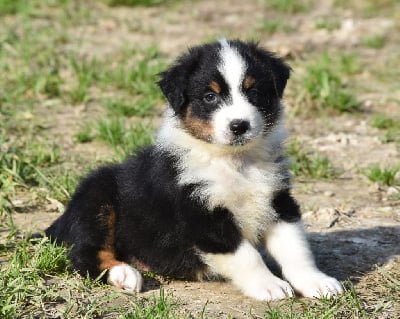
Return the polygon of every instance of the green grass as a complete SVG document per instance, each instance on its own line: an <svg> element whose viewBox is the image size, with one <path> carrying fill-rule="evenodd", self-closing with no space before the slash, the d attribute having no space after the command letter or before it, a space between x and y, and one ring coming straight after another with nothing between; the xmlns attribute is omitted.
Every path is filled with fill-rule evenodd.
<svg viewBox="0 0 400 319"><path fill-rule="evenodd" d="M365 0L361 1L357 0L334 0L334 6L342 8L348 10L352 10L357 17L361 16L362 17L378 17L376 16L385 17L392 16L392 15L396 16L396 12L399 7L399 2L396 0Z"/></svg>
<svg viewBox="0 0 400 319"><path fill-rule="evenodd" d="M366 311L353 286L348 282L348 288L346 288L344 294L333 299L321 299L317 301L304 300L295 298L288 303L286 303L281 306L273 307L269 307L265 314L264 319L284 319L288 318L293 319L317 319L324 318L328 319L341 318L369 318L370 314Z"/></svg>
<svg viewBox="0 0 400 319"><path fill-rule="evenodd" d="M68 263L66 256L66 248L49 243L47 240L41 240L33 245L27 240L13 244L16 246L12 249L8 249L5 245L5 251L13 250L12 256L6 264L1 266L1 272L0 289L2 292L0 299L0 316L3 318L15 318L23 316L34 316L34 307L38 308L43 303L48 303L57 301L58 295L55 290L48 287L44 284L44 276L50 277L66 270Z"/></svg>
<svg viewBox="0 0 400 319"><path fill-rule="evenodd" d="M298 81L298 86L297 109L301 112L306 114L312 111L329 112L333 113L354 112L359 111L359 104L356 98L346 86L345 79L355 74L361 70L355 55L346 55L340 54L332 58L327 54L324 54L315 59L313 63L306 66L304 75Z"/></svg>
<svg viewBox="0 0 400 319"><path fill-rule="evenodd" d="M75 78L74 82L76 83L73 88L71 88L69 92L71 103L75 104L82 103L87 101L89 97L89 89L92 84L100 79L99 70L102 66L98 63L96 59L88 61L76 57L71 58L71 66L74 73Z"/></svg>
<svg viewBox="0 0 400 319"><path fill-rule="evenodd" d="M361 43L366 46L370 48L379 49L383 48L386 42L386 37L384 36L366 36L361 39Z"/></svg>
<svg viewBox="0 0 400 319"><path fill-rule="evenodd" d="M377 128L380 129L396 129L400 130L400 121L395 119L391 117L389 117L383 114L378 114L374 116L372 120L372 126Z"/></svg>
<svg viewBox="0 0 400 319"><path fill-rule="evenodd" d="M314 154L310 151L305 149L305 147L298 142L294 141L289 145L288 154L291 159L290 168L294 175L305 178L324 179L331 179L337 176L337 171L330 162L328 158L324 156L318 154Z"/></svg>
<svg viewBox="0 0 400 319"><path fill-rule="evenodd" d="M324 18L318 19L315 26L316 26L317 29L325 29L329 31L333 31L341 28L341 24L340 20L334 19L336 18L324 17Z"/></svg>
<svg viewBox="0 0 400 319"><path fill-rule="evenodd" d="M129 101L126 99L111 99L109 98L104 100L104 105L108 112L112 115L127 117L132 117L136 116L141 117L151 116L155 114L154 104L152 104L153 100L160 100L158 93L156 97L144 99L136 102L134 98L133 101Z"/></svg>
<svg viewBox="0 0 400 319"><path fill-rule="evenodd" d="M263 20L259 25L258 29L264 32L271 34L278 32L287 32L291 31L291 27L281 20Z"/></svg>
<svg viewBox="0 0 400 319"><path fill-rule="evenodd" d="M78 143L88 143L93 141L94 137L92 133L92 128L88 125L84 127L75 134L75 138Z"/></svg>
<svg viewBox="0 0 400 319"><path fill-rule="evenodd" d="M113 147L119 160L123 159L127 156L134 153L136 150L148 145L153 141L154 129L148 124L143 123L129 124L122 118L117 117L106 120L100 120L96 123L95 128L97 138Z"/></svg>
<svg viewBox="0 0 400 319"><path fill-rule="evenodd" d="M398 176L400 175L400 166L383 168L378 165L375 165L371 167L365 172L365 174L368 178L370 181L379 183L379 184L387 186L400 185L400 180Z"/></svg>
<svg viewBox="0 0 400 319"><path fill-rule="evenodd" d="M104 0L104 2L111 6L150 6L161 5L166 4L171 2L171 0Z"/></svg>
<svg viewBox="0 0 400 319"><path fill-rule="evenodd" d="M1 264L0 281L0 317L5 319L24 318L96 318L105 316L115 318L151 318L155 319L170 318L184 318L175 314L179 308L177 303L172 297L165 295L162 288L158 297L154 296L139 299L131 295L127 295L113 291L109 286L105 286L99 282L80 277L70 271L67 257L68 249L62 246L57 246L46 239L24 240L17 240L11 237L5 242L0 242L0 257L8 256L8 261Z"/></svg>
<svg viewBox="0 0 400 319"><path fill-rule="evenodd" d="M12 14L23 13L27 11L27 7L29 7L29 2L31 1L25 0L4 0L0 1L0 17L4 15Z"/></svg>
<svg viewBox="0 0 400 319"><path fill-rule="evenodd" d="M382 114L378 114L373 117L371 124L374 127L385 131L384 135L381 136L380 139L383 143L400 142L400 121L396 118L389 117L386 115Z"/></svg>
<svg viewBox="0 0 400 319"><path fill-rule="evenodd" d="M296 13L305 12L309 10L311 5L310 1L304 0L272 0L267 2L270 7L278 11L286 13L292 13L290 14Z"/></svg>

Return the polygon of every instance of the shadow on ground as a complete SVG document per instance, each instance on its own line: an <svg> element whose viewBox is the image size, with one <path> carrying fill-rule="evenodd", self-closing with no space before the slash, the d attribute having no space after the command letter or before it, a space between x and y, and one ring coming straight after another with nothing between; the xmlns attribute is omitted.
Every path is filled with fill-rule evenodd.
<svg viewBox="0 0 400 319"><path fill-rule="evenodd" d="M373 270L376 265L382 265L400 254L400 226L382 227L378 227L362 229L346 230L321 233L310 233L308 237L318 265L322 271L341 280L349 279L354 282L358 282L360 278L367 272Z"/></svg>

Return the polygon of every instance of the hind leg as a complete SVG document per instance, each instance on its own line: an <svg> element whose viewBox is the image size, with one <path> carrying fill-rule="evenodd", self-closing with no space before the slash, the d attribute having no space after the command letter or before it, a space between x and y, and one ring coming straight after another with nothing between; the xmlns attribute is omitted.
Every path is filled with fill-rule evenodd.
<svg viewBox="0 0 400 319"><path fill-rule="evenodd" d="M133 267L117 259L114 251L115 213L112 208L107 207L107 214L102 213L107 217L106 227L102 231L102 236L97 236L97 242L92 238L88 240L87 232L82 231L82 236L83 240L76 241L71 251L71 260L74 267L80 274L84 275L87 273L93 278L100 276L103 272L107 272L107 282L122 289L133 292L138 292L142 289L143 281L141 274Z"/></svg>

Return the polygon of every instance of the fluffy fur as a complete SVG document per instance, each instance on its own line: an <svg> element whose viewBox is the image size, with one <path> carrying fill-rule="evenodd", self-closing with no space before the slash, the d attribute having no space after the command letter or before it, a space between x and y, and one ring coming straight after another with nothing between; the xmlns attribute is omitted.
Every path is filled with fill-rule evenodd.
<svg viewBox="0 0 400 319"><path fill-rule="evenodd" d="M64 242L72 245L70 257L74 268L83 275L95 277L107 269L109 283L130 291L140 291L143 280L138 270L151 270L161 274L188 279L198 279L219 276L229 279L247 295L260 300L274 300L292 296L293 290L308 297L331 296L342 291L340 283L322 273L316 268L301 225L299 207L290 194L290 177L282 150L286 132L283 125L281 99L291 70L280 58L252 43L222 40L218 42L192 48L160 76L159 85L168 102L156 143L121 164L103 167L93 172L82 181L64 214L46 230L46 234L58 242ZM275 277L266 266L257 250L257 246L264 246L280 265L285 280Z"/></svg>

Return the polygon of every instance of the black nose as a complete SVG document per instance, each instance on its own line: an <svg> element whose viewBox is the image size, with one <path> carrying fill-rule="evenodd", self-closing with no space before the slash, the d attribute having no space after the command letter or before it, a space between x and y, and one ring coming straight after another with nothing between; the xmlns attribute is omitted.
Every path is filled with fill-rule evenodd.
<svg viewBox="0 0 400 319"><path fill-rule="evenodd" d="M233 134L237 136L241 135L248 131L250 129L250 125L249 121L236 119L237 120L232 120L229 127Z"/></svg>

